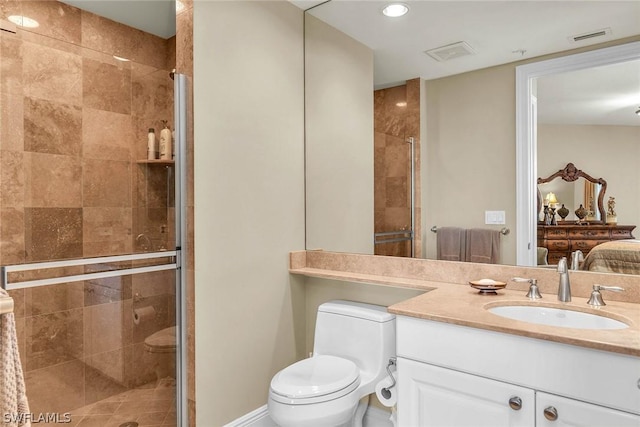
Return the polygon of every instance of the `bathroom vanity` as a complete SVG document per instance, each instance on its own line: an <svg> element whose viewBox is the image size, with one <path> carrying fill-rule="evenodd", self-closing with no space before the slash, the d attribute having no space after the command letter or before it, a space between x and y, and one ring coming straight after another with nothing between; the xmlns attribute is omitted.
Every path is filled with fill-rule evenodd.
<svg viewBox="0 0 640 427"><path fill-rule="evenodd" d="M398 421L400 426L548 426L559 425L636 427L640 425L640 359L635 357L506 334L402 316L397 316L398 384Z"/></svg>
<svg viewBox="0 0 640 427"><path fill-rule="evenodd" d="M398 394L398 426L470 426L566 426L639 427L640 423L640 285L637 276L573 272L572 277L573 301L564 303L557 300L558 279L556 271L510 266L489 266L474 264L307 251L292 258L291 273L328 279L418 289L426 293L389 306L387 311L396 314ZM564 310L589 316L622 322L627 328L609 330L599 326L583 329L515 320L494 313L504 306ZM527 288L514 281L494 295L482 295L468 285L469 278L490 277L506 281L515 276L537 278L543 299L531 300L525 296ZM623 286L626 292L603 294L607 306L595 308L586 304L594 283Z"/></svg>
<svg viewBox="0 0 640 427"><path fill-rule="evenodd" d="M604 351L592 343L584 347L525 335L548 334L555 329L550 326L533 325L520 335L449 323L462 323L458 318L448 319L442 316L434 320L397 315L398 394L398 425L403 426L552 426L556 425L618 427L640 427L640 356L613 351ZM500 329L500 323L508 319L486 313L486 298L472 295L460 288L461 300L468 301L478 300L478 307L467 306L466 313L472 321L476 313L480 319L489 319L490 329ZM396 314L416 312L420 306L411 300L389 307ZM594 331L599 334L628 334L630 330ZM566 337L571 335L572 328L556 328ZM525 322L509 321L513 330ZM581 329L576 336L594 332ZM413 299L427 301L428 294Z"/></svg>

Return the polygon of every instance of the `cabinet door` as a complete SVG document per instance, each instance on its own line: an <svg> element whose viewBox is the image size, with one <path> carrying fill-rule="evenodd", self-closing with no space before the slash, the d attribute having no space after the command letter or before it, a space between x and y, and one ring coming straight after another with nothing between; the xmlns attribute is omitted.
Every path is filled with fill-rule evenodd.
<svg viewBox="0 0 640 427"><path fill-rule="evenodd" d="M402 427L414 426L427 427L471 427L534 426L535 408L535 395L533 390L456 371L442 368L398 357L398 425Z"/></svg>
<svg viewBox="0 0 640 427"><path fill-rule="evenodd" d="M640 427L640 416L620 411L605 407L540 392L537 392L536 401L537 412L536 417L537 420L536 427L561 427L565 426L578 427Z"/></svg>

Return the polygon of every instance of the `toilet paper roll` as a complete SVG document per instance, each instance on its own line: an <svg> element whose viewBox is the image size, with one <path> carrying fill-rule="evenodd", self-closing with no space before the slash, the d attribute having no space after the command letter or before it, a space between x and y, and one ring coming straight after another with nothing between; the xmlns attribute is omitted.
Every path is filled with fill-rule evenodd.
<svg viewBox="0 0 640 427"><path fill-rule="evenodd" d="M155 319L156 312L153 306L148 306L142 307L133 310L133 316L134 324L138 325L142 322Z"/></svg>
<svg viewBox="0 0 640 427"><path fill-rule="evenodd" d="M375 393L381 404L387 407L393 407L397 402L398 383L397 382L397 373L393 371L393 376L396 381L395 386L389 389L393 382L391 378L387 376L382 380L377 383L375 387ZM390 394L383 394L383 389L388 389Z"/></svg>

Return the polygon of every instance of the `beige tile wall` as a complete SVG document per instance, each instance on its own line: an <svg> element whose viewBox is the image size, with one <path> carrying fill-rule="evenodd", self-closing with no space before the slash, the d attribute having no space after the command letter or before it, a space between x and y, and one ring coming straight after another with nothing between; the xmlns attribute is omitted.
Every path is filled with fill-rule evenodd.
<svg viewBox="0 0 640 427"><path fill-rule="evenodd" d="M39 21L40 27L0 35L0 265L125 253L141 250L134 238L141 232L149 236L155 249L171 247L173 195L167 182L168 168L135 163L146 156L146 129L154 127L159 138L162 119L173 123L173 86L167 72L176 66L175 38L165 40L56 1L4 1L0 3L0 20L12 14L23 14ZM162 272L144 275L96 280L10 292L15 300L19 345L27 382L27 390L33 412L68 411L155 379L153 368L144 363L144 339L151 333L175 323L173 273ZM153 305L156 317L140 325L133 325L132 310ZM127 63L113 59L113 55L131 59Z"/></svg>

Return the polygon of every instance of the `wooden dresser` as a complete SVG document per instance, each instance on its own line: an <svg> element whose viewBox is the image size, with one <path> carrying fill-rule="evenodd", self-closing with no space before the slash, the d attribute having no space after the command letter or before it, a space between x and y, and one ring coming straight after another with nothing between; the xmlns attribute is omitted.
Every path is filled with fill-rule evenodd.
<svg viewBox="0 0 640 427"><path fill-rule="evenodd" d="M537 247L544 247L548 249L548 263L552 265L557 263L564 255L570 261L571 252L577 250L581 250L586 256L591 249L599 244L609 241L634 238L632 232L635 226L615 225L581 225L569 224L565 225L561 224L550 226L539 224L537 228Z"/></svg>

